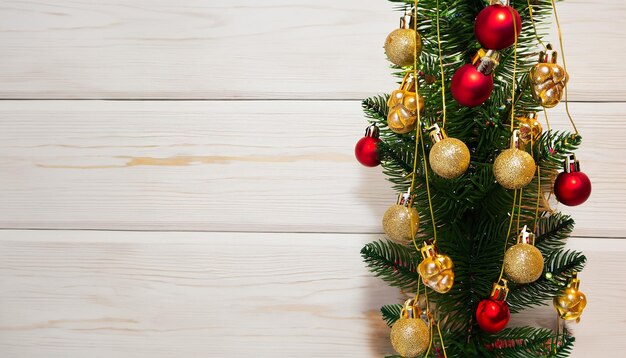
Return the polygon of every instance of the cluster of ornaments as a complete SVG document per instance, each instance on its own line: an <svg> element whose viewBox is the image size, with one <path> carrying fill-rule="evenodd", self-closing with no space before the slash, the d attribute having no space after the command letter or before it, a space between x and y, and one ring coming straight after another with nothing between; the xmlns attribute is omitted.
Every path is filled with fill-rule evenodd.
<svg viewBox="0 0 626 358"><path fill-rule="evenodd" d="M476 17L474 29L475 37L482 47L469 63L459 68L451 78L451 91L456 103L466 107L476 107L488 100L494 87L494 73L501 57L498 52L515 44L522 28L520 14L508 5L498 3L487 6ZM510 310L506 301L509 290L507 283L528 284L540 279L544 270L543 254L534 246L535 236L525 225L518 235L516 243L505 252L503 263L504 278L494 284L490 296L479 303L475 315L478 326L487 333L497 333L506 327L510 318ZM533 157L526 151L525 146L539 140L542 134L542 127L535 112L515 118L519 126L512 133L509 147L498 154L493 165L493 173L497 182L506 189L521 189L533 180L537 167ZM424 353L430 344L432 333L432 320L418 306L416 300L406 300L400 318L391 328L391 341L395 350L404 357L416 357ZM394 133L402 135L418 130L418 119L425 109L424 98L417 95L418 79L408 70L398 89L393 91L388 100L387 128ZM445 179L457 179L466 172L470 164L470 151L463 141L450 137L435 123L428 129L432 145L429 154L430 169L438 176ZM529 74L533 98L543 107L552 108L561 101L569 77L565 70L557 64L557 54L548 46L547 50L540 53L538 64L532 67ZM387 209L382 220L383 229L390 240L403 245L409 244L416 239L420 225L419 213L413 205L414 194L408 192L400 194L396 203ZM418 273L426 286L439 293L449 292L454 284L454 265L450 257L439 252L432 242L426 241L421 249L422 260L418 267ZM414 66L415 56L420 56L422 45L421 37L413 28L415 19L408 14L401 18L400 27L389 34L384 45L385 53L390 62L401 67ZM592 192L589 178L582 172L575 155L567 155L563 172L558 175L554 184L554 193L559 202L572 206L584 203ZM562 295L554 298L554 305L563 320L579 320L586 303L586 297L579 290L579 281L575 272ZM379 128L373 124L366 128L365 136L356 143L355 154L358 161L366 167L375 167L381 163L379 148L381 141Z"/></svg>
<svg viewBox="0 0 626 358"><path fill-rule="evenodd" d="M499 56L497 51L512 46L521 32L522 25L519 13L512 6L496 3L486 7L477 15L474 26L475 37L483 48L474 57L471 64L467 64L459 68L452 77L451 88L453 96L460 105L468 107L476 107L485 102L490 96L493 89L493 72L498 64Z"/></svg>

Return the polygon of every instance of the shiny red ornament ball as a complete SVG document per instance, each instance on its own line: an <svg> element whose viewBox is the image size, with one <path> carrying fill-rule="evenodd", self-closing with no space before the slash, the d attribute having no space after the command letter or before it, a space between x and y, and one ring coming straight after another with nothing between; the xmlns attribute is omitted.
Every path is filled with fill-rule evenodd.
<svg viewBox="0 0 626 358"><path fill-rule="evenodd" d="M476 320L481 329L486 332L492 334L499 332L507 326L510 318L510 313L508 305L505 300L498 300L491 298L487 299L483 299L479 304L476 311Z"/></svg>
<svg viewBox="0 0 626 358"><path fill-rule="evenodd" d="M486 7L476 17L474 29L476 38L482 46L487 49L496 50L504 49L514 44L516 37L520 35L522 26L520 15L515 9L510 6L505 6L501 4L495 4Z"/></svg>
<svg viewBox="0 0 626 358"><path fill-rule="evenodd" d="M453 96L458 103L467 107L473 107L483 104L490 96L493 89L493 75L486 75L478 71L474 65L470 64L466 64L458 69L453 76L451 83L451 91Z"/></svg>
<svg viewBox="0 0 626 358"><path fill-rule="evenodd" d="M562 172L557 177L554 184L554 192L558 201L568 206L576 206L585 202L589 197L591 193L591 181L585 173L578 171L572 172Z"/></svg>
<svg viewBox="0 0 626 358"><path fill-rule="evenodd" d="M377 149L378 144L381 139L377 138L366 136L358 141L355 147L355 155L358 161L363 165L369 167L374 167L379 165L380 161Z"/></svg>

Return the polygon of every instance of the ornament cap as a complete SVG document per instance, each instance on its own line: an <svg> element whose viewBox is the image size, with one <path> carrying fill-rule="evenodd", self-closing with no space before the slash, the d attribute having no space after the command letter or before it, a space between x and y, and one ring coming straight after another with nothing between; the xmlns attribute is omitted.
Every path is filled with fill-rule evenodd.
<svg viewBox="0 0 626 358"><path fill-rule="evenodd" d="M567 156L564 163L564 172L566 173L579 172L580 170L580 164L578 160L576 158L575 154L571 153L567 155Z"/></svg>
<svg viewBox="0 0 626 358"><path fill-rule="evenodd" d="M513 149L523 149L523 144L520 137L520 131L518 130L514 130L511 136L510 144L510 148Z"/></svg>
<svg viewBox="0 0 626 358"><path fill-rule="evenodd" d="M422 311L419 306L417 300L416 302L415 298L412 298L405 301L401 312L401 318L414 318L419 319L422 314Z"/></svg>
<svg viewBox="0 0 626 358"><path fill-rule="evenodd" d="M439 127L437 123L436 123L427 129L430 131L429 135L432 142L434 144L448 137L447 136L447 135L443 129Z"/></svg>
<svg viewBox="0 0 626 358"><path fill-rule="evenodd" d="M505 278L501 278L499 282L493 284L492 292L491 293L490 298L497 301L505 301L508 295L509 290L508 287L508 282Z"/></svg>
<svg viewBox="0 0 626 358"><path fill-rule="evenodd" d="M401 193L398 195L397 204L400 205L407 207L411 207L414 199L415 195L411 195L410 188L405 193Z"/></svg>
<svg viewBox="0 0 626 358"><path fill-rule="evenodd" d="M578 279L578 272L574 271L573 270L572 275L567 285L567 287L577 291L579 290L580 283L580 279Z"/></svg>
<svg viewBox="0 0 626 358"><path fill-rule="evenodd" d="M547 44L546 49L545 51L541 51L539 57L539 62L542 63L551 63L555 64L557 61L558 55L556 51L552 49L552 45L551 44Z"/></svg>
<svg viewBox="0 0 626 358"><path fill-rule="evenodd" d="M366 128L365 133L365 137L378 138L379 138L380 129L374 124L372 124Z"/></svg>
<svg viewBox="0 0 626 358"><path fill-rule="evenodd" d="M431 243L427 241L425 241L423 246L420 250L421 254L423 258L424 259L437 256L438 253L436 247Z"/></svg>
<svg viewBox="0 0 626 358"><path fill-rule="evenodd" d="M400 28L403 29L413 29L414 27L414 18L413 16L409 14L404 14L400 19Z"/></svg>
<svg viewBox="0 0 626 358"><path fill-rule="evenodd" d="M534 233L529 231L527 225L524 225L524 226L521 230L518 236L517 243L520 244L529 244L534 246L536 237Z"/></svg>
<svg viewBox="0 0 626 358"><path fill-rule="evenodd" d="M494 50L486 50L481 48L472 59L472 64L476 66L477 71L487 76L491 74L499 64L499 53Z"/></svg>

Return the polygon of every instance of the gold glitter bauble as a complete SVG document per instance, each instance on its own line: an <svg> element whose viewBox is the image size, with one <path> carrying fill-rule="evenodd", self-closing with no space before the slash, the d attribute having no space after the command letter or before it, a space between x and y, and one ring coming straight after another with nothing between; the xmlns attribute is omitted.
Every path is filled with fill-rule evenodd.
<svg viewBox="0 0 626 358"><path fill-rule="evenodd" d="M493 168L494 174L497 181L506 189L519 189L525 186L531 182L534 176L536 168L535 162L531 155L524 151L516 148L511 148L504 151L497 156Z"/></svg>
<svg viewBox="0 0 626 358"><path fill-rule="evenodd" d="M415 208L396 204L391 206L385 213L383 217L383 228L389 239L398 243L403 244L410 243L413 239L412 234L416 235L419 229L419 214ZM414 229L410 229L412 225Z"/></svg>
<svg viewBox="0 0 626 358"><path fill-rule="evenodd" d="M549 108L555 107L561 100L566 85L568 81L569 77L565 70L560 66L554 63L539 63L531 68L530 73L530 78L533 90L532 93L533 97L544 107Z"/></svg>
<svg viewBox="0 0 626 358"><path fill-rule="evenodd" d="M470 162L470 153L465 143L455 138L444 138L433 145L429 155L430 166L436 174L446 179L453 179L463 174L467 169Z"/></svg>
<svg viewBox="0 0 626 358"><path fill-rule="evenodd" d="M542 274L544 266L544 260L539 250L534 246L530 244L518 243L507 250L504 256L504 271L507 277L512 281L521 284L531 283L537 280Z"/></svg>
<svg viewBox="0 0 626 358"><path fill-rule="evenodd" d="M403 357L408 358L412 358L417 357L426 351L430 343L430 333L427 325L422 319L416 318L401 318L393 324L390 336L392 345L395 351Z"/></svg>
<svg viewBox="0 0 626 358"><path fill-rule="evenodd" d="M388 35L384 46L386 55L391 62L399 66L408 66L414 64L414 51L417 50L417 55L419 58L421 51L422 45L421 36L412 29L399 28L393 31Z"/></svg>

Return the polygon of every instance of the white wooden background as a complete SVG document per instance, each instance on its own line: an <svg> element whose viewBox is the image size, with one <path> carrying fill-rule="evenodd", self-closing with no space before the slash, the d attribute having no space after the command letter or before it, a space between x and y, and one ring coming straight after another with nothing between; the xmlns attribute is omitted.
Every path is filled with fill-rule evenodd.
<svg viewBox="0 0 626 358"><path fill-rule="evenodd" d="M385 0L256 0L223 1L207 0L64 0L18 1L0 0L0 345L0 358L61 357L377 357L391 352L385 327L378 314L379 305L399 300L398 292L369 275L358 254L363 244L381 237L380 216L395 197L379 170L360 167L353 158L353 146L365 126L359 99L394 88L381 47L387 33L396 26L398 15ZM599 1L569 0L559 4L571 81L572 110L586 141L578 156L594 184L592 197L583 207L561 209L574 215L578 225L569 246L584 250L589 259L582 286L591 301L581 323L572 327L578 338L574 357L625 356L623 297L626 293L625 240L626 71L623 64L626 8L623 0ZM555 320L549 307L514 318L513 324L531 323L553 328ZM554 110L552 125L568 128L561 111Z"/></svg>

